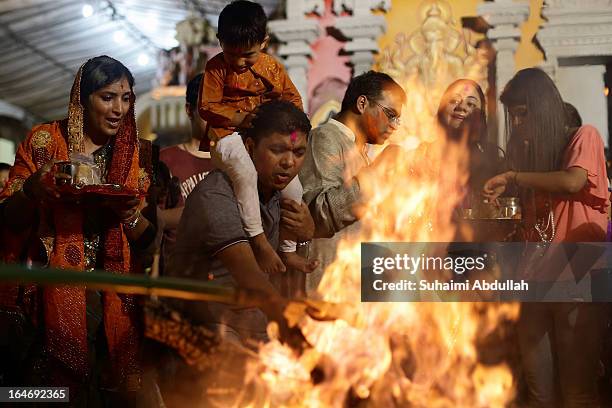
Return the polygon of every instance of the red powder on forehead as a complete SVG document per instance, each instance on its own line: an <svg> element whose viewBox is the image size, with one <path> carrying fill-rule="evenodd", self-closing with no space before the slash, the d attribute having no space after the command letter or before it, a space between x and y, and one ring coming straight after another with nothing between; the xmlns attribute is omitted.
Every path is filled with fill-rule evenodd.
<svg viewBox="0 0 612 408"><path fill-rule="evenodd" d="M298 136L297 131L293 130L295 131L291 132L290 137L291 142L294 143L297 141Z"/></svg>

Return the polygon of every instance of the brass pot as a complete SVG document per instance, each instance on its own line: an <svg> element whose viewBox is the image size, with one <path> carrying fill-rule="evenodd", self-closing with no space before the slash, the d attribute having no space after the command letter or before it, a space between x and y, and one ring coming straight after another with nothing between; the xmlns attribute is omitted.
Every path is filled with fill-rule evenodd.
<svg viewBox="0 0 612 408"><path fill-rule="evenodd" d="M474 220L482 219L483 220L498 220L509 219L518 220L522 219L521 207L519 198L515 197L503 197L492 203L479 202L471 208L467 208L461 209L461 214L463 219Z"/></svg>

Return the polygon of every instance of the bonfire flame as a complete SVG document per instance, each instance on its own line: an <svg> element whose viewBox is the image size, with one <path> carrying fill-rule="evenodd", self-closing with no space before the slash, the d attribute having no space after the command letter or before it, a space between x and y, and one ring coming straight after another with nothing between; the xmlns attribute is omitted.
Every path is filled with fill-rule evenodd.
<svg viewBox="0 0 612 408"><path fill-rule="evenodd" d="M395 132L392 142L404 147L404 152L360 187L366 202L361 210L361 235L357 238L341 242L334 263L327 268L319 287L319 298L325 301L343 304L351 309L350 318L331 321L318 321L306 316L298 325L311 348L299 353L275 339L261 346L257 357L247 362L244 389L255 390L247 399L244 390L233 405L264 407L339 407L352 405L397 407L503 407L514 397L514 384L509 368L504 365L483 365L479 361L476 345L479 340L491 333L501 320L516 319L519 305L487 303L362 303L360 280L360 242L447 242L453 240L456 228L451 219L467 180L468 151L464 143L448 143L437 125L432 110L423 101L427 99L417 77L402 82L409 99L402 116L403 127Z"/></svg>
<svg viewBox="0 0 612 408"><path fill-rule="evenodd" d="M257 406L308 407L342 407L360 401L366 406L454 407L503 407L514 397L514 384L509 368L504 365L485 366L478 361L476 343L494 330L501 319L516 319L519 305L466 303L360 303L360 242L447 242L453 239L455 227L451 221L452 212L460 200L467 177L467 148L459 143L447 143L427 110L418 113L404 112L403 117L411 116L410 124L396 132L407 152L361 187L366 198L362 214L361 234L358 238L340 243L335 262L327 268L318 289L321 299L351 306L355 313L352 320L320 321L305 317L299 327L312 348L300 354L275 340L262 346L257 360L248 364L250 384L265 389L264 398L252 404ZM414 132L415 121L418 128L424 137Z"/></svg>

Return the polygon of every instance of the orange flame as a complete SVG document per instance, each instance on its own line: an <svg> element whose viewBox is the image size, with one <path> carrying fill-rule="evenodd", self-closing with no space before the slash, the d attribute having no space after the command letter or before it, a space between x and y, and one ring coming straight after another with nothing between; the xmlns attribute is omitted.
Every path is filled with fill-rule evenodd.
<svg viewBox="0 0 612 408"><path fill-rule="evenodd" d="M342 407L352 400L367 400L367 406L460 407L503 407L514 397L512 374L506 365L486 366L478 361L476 342L493 331L501 319L516 319L519 305L505 304L454 303L361 303L360 298L360 243L390 241L405 242L447 242L453 239L455 228L451 219L452 213L461 198L467 175L467 148L460 144L447 142L436 126L432 116L424 106L417 112L413 104L410 112L404 112L405 126L395 134L404 138L396 140L406 148L406 153L377 173L362 188L366 204L361 210L362 221L360 237L341 242L334 263L327 268L319 287L319 297L326 301L350 305L354 312L355 319L323 322L305 318L299 326L312 348L300 355L276 340L262 346L257 360L250 362L248 368L250 385L263 388L265 397L254 406L307 407ZM405 89L419 89L407 83Z"/></svg>
<svg viewBox="0 0 612 408"><path fill-rule="evenodd" d="M504 407L514 397L514 384L510 369L504 365L485 366L479 360L477 342L491 333L500 321L516 319L520 307L513 304L452 303L362 303L360 279L361 242L447 242L453 240L456 227L452 221L452 213L461 199L467 179L468 152L465 144L448 142L435 121L435 107L446 86L454 79L448 72L434 72L441 82L433 90L397 60L405 47L400 38L397 47L382 60L381 70L394 74L407 92L408 100L402 115L402 125L389 142L403 147L403 153L391 158L389 163L360 185L365 204L360 208L361 234L340 243L335 260L326 270L319 287L318 297L329 302L341 303L351 309L351 319L318 322L306 316L298 325L311 347L300 354L275 339L260 346L257 357L247 361L244 387L232 402L225 399L222 406L285 407L341 407L363 400L367 406L454 407ZM472 53L473 69L465 62L464 75L482 83L486 64Z"/></svg>

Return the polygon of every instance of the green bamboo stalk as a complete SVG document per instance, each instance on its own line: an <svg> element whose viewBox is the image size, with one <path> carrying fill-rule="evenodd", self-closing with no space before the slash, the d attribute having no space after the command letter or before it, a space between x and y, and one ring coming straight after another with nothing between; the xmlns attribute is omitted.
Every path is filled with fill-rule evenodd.
<svg viewBox="0 0 612 408"><path fill-rule="evenodd" d="M0 264L0 283L19 284L32 284L46 286L70 286L109 291L126 294L165 297L197 301L211 301L243 306L260 307L266 304L269 299L263 294L257 291L220 286L213 282L204 282L192 279L165 277L153 278L145 275L125 274L117 274L106 271L93 271L89 272L49 268L36 268L18 264ZM353 313L344 305L309 299L292 299L287 307L292 309L296 319L307 313L317 318L324 320L341 318L350 322L354 320Z"/></svg>
<svg viewBox="0 0 612 408"><path fill-rule="evenodd" d="M123 274L117 274L105 271L93 271L89 272L47 268L31 268L17 264L0 264L0 282L18 284L33 284L47 286L70 286L85 287L89 289L105 290L120 293L150 296L154 295L162 297L168 297L188 300L211 301L226 303L236 303L244 298L244 294L233 289L208 282L204 282L191 279L164 277L152 278L145 275Z"/></svg>

